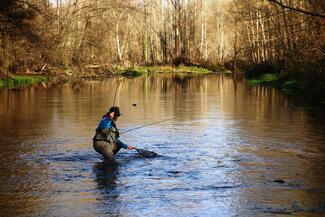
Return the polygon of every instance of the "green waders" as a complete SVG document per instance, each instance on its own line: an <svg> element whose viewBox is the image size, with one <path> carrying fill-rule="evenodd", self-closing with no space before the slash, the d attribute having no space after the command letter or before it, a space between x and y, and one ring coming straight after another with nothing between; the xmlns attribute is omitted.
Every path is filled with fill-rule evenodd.
<svg viewBox="0 0 325 217"><path fill-rule="evenodd" d="M94 140L93 142L93 146L96 152L97 152L104 156L106 162L107 161L109 163L115 163L115 157L114 157L117 152L121 149L115 142L113 143L103 140Z"/></svg>
<svg viewBox="0 0 325 217"><path fill-rule="evenodd" d="M93 146L96 152L97 152L104 156L105 160L110 163L115 163L115 154L122 148L116 143L116 139L117 139L119 135L118 131L114 122L112 121L109 129L105 128L101 130L97 130L95 135L93 139Z"/></svg>

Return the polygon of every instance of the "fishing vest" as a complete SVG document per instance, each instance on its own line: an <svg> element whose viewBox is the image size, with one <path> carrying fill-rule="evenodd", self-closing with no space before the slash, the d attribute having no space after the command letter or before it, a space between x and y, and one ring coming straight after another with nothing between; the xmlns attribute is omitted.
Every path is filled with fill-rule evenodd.
<svg viewBox="0 0 325 217"><path fill-rule="evenodd" d="M119 132L114 121L113 120L107 119L108 120L101 121L101 122L96 130L96 133L94 137L94 140L99 141L106 141L110 143L115 143L116 140L119 136ZM111 121L110 125L110 129L105 127L109 121Z"/></svg>

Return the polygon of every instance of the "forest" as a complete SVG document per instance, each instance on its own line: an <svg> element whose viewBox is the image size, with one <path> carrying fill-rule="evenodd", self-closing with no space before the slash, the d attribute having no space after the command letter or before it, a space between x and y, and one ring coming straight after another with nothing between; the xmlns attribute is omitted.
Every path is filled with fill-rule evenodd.
<svg viewBox="0 0 325 217"><path fill-rule="evenodd" d="M277 75L266 77L281 83L282 87L309 92L314 95L323 95L325 91L324 55L325 49L324 31L325 5L324 0L130 0L2 0L0 4L0 71L1 77L22 73L43 73L50 70L62 71L76 67L80 71L89 70L93 67L99 67L105 70L113 70L117 67L150 66L159 65L192 65L207 68L215 71L223 65L234 73L245 72L248 79L257 79L264 75Z"/></svg>

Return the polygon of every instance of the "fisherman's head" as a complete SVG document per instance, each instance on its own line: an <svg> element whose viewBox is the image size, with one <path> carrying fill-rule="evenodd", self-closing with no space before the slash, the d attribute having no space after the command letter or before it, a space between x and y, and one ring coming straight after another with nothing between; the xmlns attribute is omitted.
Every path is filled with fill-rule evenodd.
<svg viewBox="0 0 325 217"><path fill-rule="evenodd" d="M118 119L121 115L119 107L114 106L110 108L108 112L109 115L111 119L113 119L115 121L119 120Z"/></svg>

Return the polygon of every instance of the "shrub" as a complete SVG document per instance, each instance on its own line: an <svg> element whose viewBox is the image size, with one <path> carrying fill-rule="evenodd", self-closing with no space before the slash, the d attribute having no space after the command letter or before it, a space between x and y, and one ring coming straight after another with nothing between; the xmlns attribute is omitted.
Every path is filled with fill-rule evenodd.
<svg viewBox="0 0 325 217"><path fill-rule="evenodd" d="M284 75L289 79L291 80L295 80L302 91L303 90L309 92L313 95L319 95L317 96L325 95L325 78L324 69L325 65L324 60L319 60L309 61L305 60L305 61L291 61Z"/></svg>
<svg viewBox="0 0 325 217"><path fill-rule="evenodd" d="M225 66L221 65L222 64L208 62L204 62L200 64L200 66L205 68L214 72L218 72L226 70Z"/></svg>
<svg viewBox="0 0 325 217"><path fill-rule="evenodd" d="M140 67L136 68L131 67L133 68L127 68L122 71L121 75L127 77L136 77L147 74L148 72L149 71L145 68Z"/></svg>
<svg viewBox="0 0 325 217"><path fill-rule="evenodd" d="M190 63L190 59L186 57L176 57L173 61L173 65L178 66L182 64L187 65L191 64Z"/></svg>
<svg viewBox="0 0 325 217"><path fill-rule="evenodd" d="M246 78L251 79L256 78L264 74L273 74L278 73L280 72L280 68L278 65L271 62L263 62L265 63L253 64L249 67L248 68L245 72Z"/></svg>
<svg viewBox="0 0 325 217"><path fill-rule="evenodd" d="M248 83L251 85L265 84L266 85L274 85L279 82L280 77L279 74L271 74L267 73L269 74L264 74L260 76L257 78L250 80L248 80Z"/></svg>

